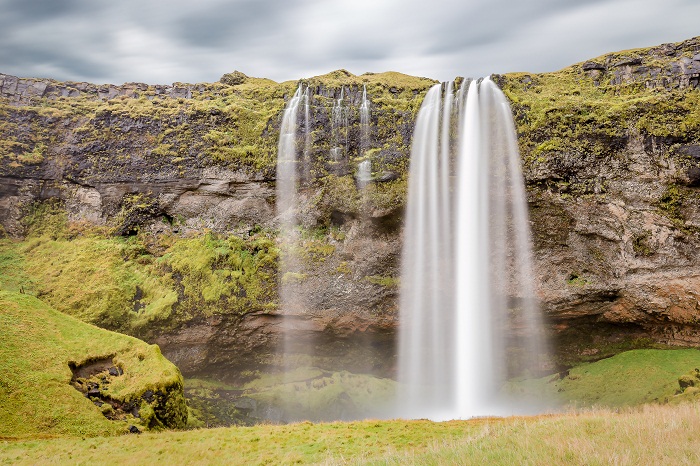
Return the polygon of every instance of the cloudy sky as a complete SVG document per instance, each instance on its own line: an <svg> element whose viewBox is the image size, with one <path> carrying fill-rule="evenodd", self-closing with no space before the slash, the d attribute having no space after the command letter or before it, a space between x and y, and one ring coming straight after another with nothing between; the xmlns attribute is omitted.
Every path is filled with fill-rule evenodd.
<svg viewBox="0 0 700 466"><path fill-rule="evenodd" d="M515 71L552 71L607 52L677 41L700 35L700 0L691 0L218 0L0 0L0 72L19 76L118 84L131 81L157 83L216 81L223 74L237 69L251 76L266 77L279 81L310 77L343 68L357 74L392 70L441 80Z"/></svg>

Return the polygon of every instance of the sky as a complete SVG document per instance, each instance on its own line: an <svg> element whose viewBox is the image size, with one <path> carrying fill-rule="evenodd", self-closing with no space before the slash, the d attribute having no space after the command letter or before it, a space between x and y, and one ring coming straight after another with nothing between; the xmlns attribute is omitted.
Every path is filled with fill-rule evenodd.
<svg viewBox="0 0 700 466"><path fill-rule="evenodd" d="M225 73L238 70L250 76L266 77L279 82L311 77L341 68L354 73L394 71L446 81L458 76L482 77L492 73L553 71L604 53L679 41L700 35L700 0L691 0L209 0L0 0L0 72L17 76L106 83L143 82L153 84L215 82Z"/></svg>

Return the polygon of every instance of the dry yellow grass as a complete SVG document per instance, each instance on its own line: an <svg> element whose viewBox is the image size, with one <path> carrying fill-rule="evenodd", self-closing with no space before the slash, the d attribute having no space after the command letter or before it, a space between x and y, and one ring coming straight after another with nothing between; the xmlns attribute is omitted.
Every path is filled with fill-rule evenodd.
<svg viewBox="0 0 700 466"><path fill-rule="evenodd" d="M655 405L619 410L593 410L554 415L437 423L426 421L372 421L319 424L303 423L284 426L261 425L256 427L216 429L91 439L66 438L0 442L0 464L238 464L245 465L268 464L312 464L439 465L460 464L627 465L700 464L700 404L688 403L674 406Z"/></svg>

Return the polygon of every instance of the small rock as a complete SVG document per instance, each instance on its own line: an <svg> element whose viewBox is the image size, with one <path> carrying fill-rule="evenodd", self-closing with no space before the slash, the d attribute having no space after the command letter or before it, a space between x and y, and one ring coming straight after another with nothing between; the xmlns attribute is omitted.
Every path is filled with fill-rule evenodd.
<svg viewBox="0 0 700 466"><path fill-rule="evenodd" d="M642 59L640 58L625 58L620 61L614 64L613 67L628 66L640 65L642 63Z"/></svg>
<svg viewBox="0 0 700 466"><path fill-rule="evenodd" d="M381 174L376 180L376 181L381 182L385 182L392 181L398 179L399 176L395 172L387 171Z"/></svg>
<svg viewBox="0 0 700 466"><path fill-rule="evenodd" d="M596 62L590 61L586 61L582 66L583 71L587 71L598 70L604 71L607 70L605 66Z"/></svg>
<svg viewBox="0 0 700 466"><path fill-rule="evenodd" d="M123 374L122 370L120 368L116 367L112 366L114 367L110 367L108 371L110 376L119 376Z"/></svg>
<svg viewBox="0 0 700 466"><path fill-rule="evenodd" d="M231 73L227 73L222 76L219 81L223 84L231 86L242 84L246 81L248 77L243 73L239 71L234 71Z"/></svg>
<svg viewBox="0 0 700 466"><path fill-rule="evenodd" d="M100 390L96 388L92 388L88 390L87 395L89 397L100 397L101 395Z"/></svg>
<svg viewBox="0 0 700 466"><path fill-rule="evenodd" d="M692 157L696 159L700 159L700 145L685 145L678 148L678 153L684 155Z"/></svg>
<svg viewBox="0 0 700 466"><path fill-rule="evenodd" d="M128 429L130 433L135 434L141 434L141 430L137 427L133 425L130 425Z"/></svg>
<svg viewBox="0 0 700 466"><path fill-rule="evenodd" d="M154 399L154 392L150 390L146 390L142 395L141 398L149 403L152 403Z"/></svg>

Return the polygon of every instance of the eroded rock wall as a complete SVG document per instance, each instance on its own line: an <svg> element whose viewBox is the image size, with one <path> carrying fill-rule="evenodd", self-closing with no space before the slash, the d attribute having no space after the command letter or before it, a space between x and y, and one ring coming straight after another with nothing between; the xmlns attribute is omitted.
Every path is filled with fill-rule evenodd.
<svg viewBox="0 0 700 466"><path fill-rule="evenodd" d="M540 296L561 365L602 357L626 348L656 344L700 346L700 252L700 101L697 76L700 65L700 41L696 38L681 43L608 55L549 74L514 73L495 77L513 104L529 200ZM71 218L110 227L113 234L128 235L138 231L185 236L206 230L242 236L276 228L274 162L282 109L298 84L240 78L229 84L101 87L67 84L2 77L2 158L0 162L0 222L8 234L21 237L23 209L37 199L62 198ZM424 93L433 81L392 74L355 76L340 71L304 81L314 90L311 149L302 183L301 228L310 233L305 266L293 278L308 307L299 314L299 338L315 337L322 355L346 360L357 371L391 374L394 362L393 338L396 324L401 243L401 226L412 125ZM225 308L218 315L195 315L167 331L141 335L158 343L186 374L214 370L243 370L269 363L279 339L279 315L273 311L227 314ZM360 153L358 109L363 83L372 102L371 154L373 181L366 191L358 190L354 171L367 154ZM342 160L330 159L332 102L343 92L347 99L348 123Z"/></svg>

